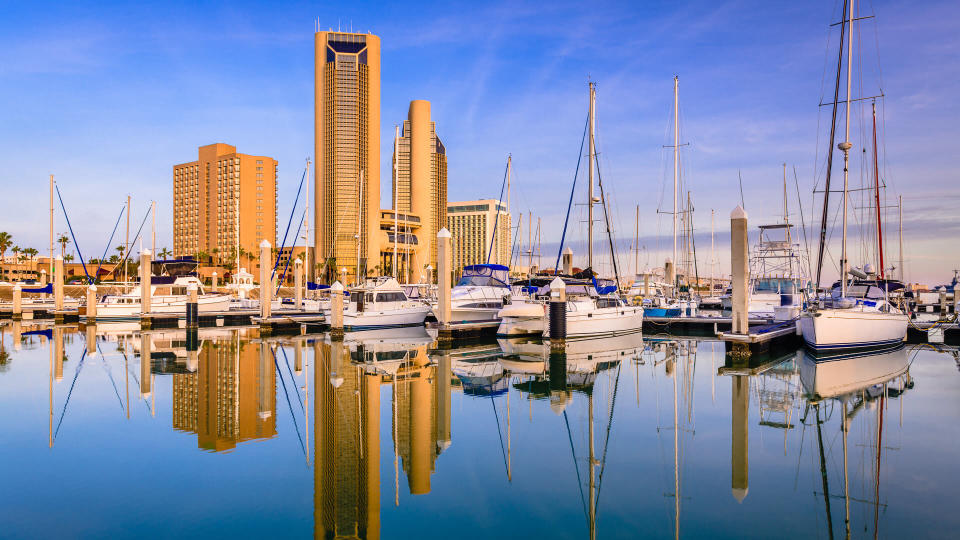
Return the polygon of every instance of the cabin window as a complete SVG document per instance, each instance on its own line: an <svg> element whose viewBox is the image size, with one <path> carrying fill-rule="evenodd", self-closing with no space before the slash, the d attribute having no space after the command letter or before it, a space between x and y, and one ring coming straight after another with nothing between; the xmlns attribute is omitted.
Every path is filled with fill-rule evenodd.
<svg viewBox="0 0 960 540"><path fill-rule="evenodd" d="M401 292L385 292L383 293L378 293L376 296L376 302L402 302L406 300L405 295Z"/></svg>

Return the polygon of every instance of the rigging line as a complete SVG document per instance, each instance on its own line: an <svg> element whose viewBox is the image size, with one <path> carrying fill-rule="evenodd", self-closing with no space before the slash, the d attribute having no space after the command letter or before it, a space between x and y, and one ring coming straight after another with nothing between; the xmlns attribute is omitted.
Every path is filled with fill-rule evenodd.
<svg viewBox="0 0 960 540"><path fill-rule="evenodd" d="M280 349L285 359L286 366L290 377L292 382L295 381L294 375L290 367L290 364L284 348L280 345ZM299 403L300 402L302 410L305 412L305 407L301 398L299 387L294 383L294 388L296 392Z"/></svg>
<svg viewBox="0 0 960 540"><path fill-rule="evenodd" d="M580 165L583 155L583 147L586 139L589 122L589 114L588 118L585 122L584 132L582 137L580 149L578 152L578 158L575 173L564 224L556 261L554 274L557 275L564 245L574 194Z"/></svg>
<svg viewBox="0 0 960 540"><path fill-rule="evenodd" d="M277 358L272 347L270 347L271 354L273 357L277 373L280 377L285 396L294 426L303 452L306 456L306 450L303 439L300 433L299 429L289 396L284 378L278 364ZM266 344L261 344L261 346L269 346Z"/></svg>
<svg viewBox="0 0 960 540"><path fill-rule="evenodd" d="M604 194L604 189L600 172L600 164L595 152L594 160L596 165L597 171L598 185L600 189L601 201L604 212L604 217L610 250L610 253L614 271L615 282L618 293L620 289L620 279L618 263L611 229L609 215L607 207L607 201ZM596 148L595 141L594 148Z"/></svg>
<svg viewBox="0 0 960 540"><path fill-rule="evenodd" d="M120 398L116 383L108 366L105 358L101 353L102 365L110 380L121 408L121 410L124 410L124 406L121 398ZM99 349L99 346L96 347Z"/></svg>
<svg viewBox="0 0 960 540"><path fill-rule="evenodd" d="M803 234L807 263L807 278L809 279L811 272L809 250L809 244L803 211L803 207L799 187L798 178L795 164L793 170L795 178L795 186L798 198L798 204L801 221L801 226Z"/></svg>
<svg viewBox="0 0 960 540"><path fill-rule="evenodd" d="M509 267L512 266L512 262L514 257L514 253L518 250L517 241L521 227L517 226L511 246L510 259L507 266ZM522 265L522 253L519 256L521 267ZM522 220L522 212L520 215ZM522 246L519 248L522 249Z"/></svg>
<svg viewBox="0 0 960 540"><path fill-rule="evenodd" d="M597 515L599 507L599 501L602 485L603 474L605 469L606 459L615 407L621 369L623 363L618 363L617 375L614 384L614 388L608 421L604 445L604 449L601 460L601 467L599 473L597 492L596 499L594 502L594 515Z"/></svg>
<svg viewBox="0 0 960 540"><path fill-rule="evenodd" d="M86 356L86 351L85 348L79 362L66 399L54 434L54 439L56 439L72 394L76 382L83 365L84 360ZM57 361L62 361L62 359L57 359Z"/></svg>
<svg viewBox="0 0 960 540"><path fill-rule="evenodd" d="M99 260L97 269L95 272L94 279L97 279L99 276L99 272L102 266L103 261L106 257L106 255L112 242L121 219L126 209L126 205L123 205L110 237L105 248L104 252L102 256Z"/></svg>
<svg viewBox="0 0 960 540"><path fill-rule="evenodd" d="M271 279L275 276L277 268L279 264L280 258L282 251L285 247L295 210L298 203L307 170L305 166L300 182L295 200L292 207L282 242L278 252L274 267L271 274ZM299 235L299 228L297 235L294 239L293 245L296 245L296 239ZM302 219L301 221L301 227L302 225Z"/></svg>
<svg viewBox="0 0 960 540"><path fill-rule="evenodd" d="M74 233L72 226L65 208L59 188L56 182L54 182L58 198L62 208L67 225L75 246L86 276L90 285L93 283L93 279L89 275L81 252Z"/></svg>
<svg viewBox="0 0 960 540"><path fill-rule="evenodd" d="M140 225L134 238L130 243L125 246L125 250L126 250L123 254L123 259L116 264L114 266L110 273L111 273L121 264L130 259L129 254L129 247L135 244L140 237L140 234L147 218L150 217L150 213L151 211L148 206L148 209Z"/></svg>
<svg viewBox="0 0 960 540"><path fill-rule="evenodd" d="M291 246L291 250L290 255L287 259L276 289L275 294L278 294L281 286L285 279L286 274L289 268L290 262L293 257L293 255L295 244L294 240L294 246ZM295 238L298 238L306 216L307 209L305 208L300 221ZM306 253L310 246L304 245L305 253ZM278 261L280 254L278 251Z"/></svg>
<svg viewBox="0 0 960 540"><path fill-rule="evenodd" d="M567 413L565 409L563 413L572 455L578 482L578 486L580 493L581 500L583 508L584 516L589 519L585 500L583 492L583 487L579 469L576 460L573 442Z"/></svg>
<svg viewBox="0 0 960 540"><path fill-rule="evenodd" d="M489 264L492 253L495 244L500 212L500 205L502 201L504 191L506 187L507 176L510 168L511 162L510 156L508 154L508 161L505 167L504 176L502 182L501 190L497 206L495 209L495 220L493 230L491 236L491 240L486 263Z"/></svg>
<svg viewBox="0 0 960 540"><path fill-rule="evenodd" d="M841 25L840 42L838 49L838 57L835 86L829 142L829 150L827 154L827 166L824 190L824 198L822 216L821 220L817 275L815 285L818 290L820 285L827 229L830 185L836 132L836 122L843 61L843 43L846 25ZM842 5L845 14L848 0L843 0ZM841 280L845 279L842 268L841 270Z"/></svg>
<svg viewBox="0 0 960 540"><path fill-rule="evenodd" d="M745 210L745 204L742 183L742 177L740 169L738 169L738 174L739 186L741 201L741 205Z"/></svg>
<svg viewBox="0 0 960 540"><path fill-rule="evenodd" d="M505 465L505 470L508 476L508 482L510 477L508 464L504 447L502 433L500 427L499 419L495 403L493 394L491 393L490 397L494 412L497 425L504 465Z"/></svg>

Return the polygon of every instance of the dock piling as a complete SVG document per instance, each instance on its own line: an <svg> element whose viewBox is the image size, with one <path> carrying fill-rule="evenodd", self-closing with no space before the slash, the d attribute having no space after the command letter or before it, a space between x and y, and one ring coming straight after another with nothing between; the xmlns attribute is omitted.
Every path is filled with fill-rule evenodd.
<svg viewBox="0 0 960 540"><path fill-rule="evenodd" d="M330 332L332 338L342 338L344 333L343 323L344 317L344 288L340 281L335 281L330 289Z"/></svg>
<svg viewBox="0 0 960 540"><path fill-rule="evenodd" d="M214 271L213 273L212 271L211 291L213 292L217 292L218 288L218 275L216 271Z"/></svg>
<svg viewBox="0 0 960 540"><path fill-rule="evenodd" d="M97 315L97 286L92 284L88 286L86 293L86 319L88 323L92 323L96 321Z"/></svg>
<svg viewBox="0 0 960 540"><path fill-rule="evenodd" d="M140 282L141 304L141 315L148 315L152 310L151 301L152 292L151 288L152 280L152 272L151 268L152 254L149 249L143 249L140 255Z"/></svg>
<svg viewBox="0 0 960 540"><path fill-rule="evenodd" d="M269 241L263 240L260 245L259 263L260 269L260 292L259 299L261 311L260 314L261 319L266 320L271 317L272 286L270 261L271 259L271 245Z"/></svg>
<svg viewBox="0 0 960 540"><path fill-rule="evenodd" d="M739 205L731 213L730 217L731 227L731 254L732 320L731 330L733 334L749 335L748 303L748 283L749 277L747 215L746 211ZM733 356L748 357L751 353L748 345L741 343L734 343L732 349Z"/></svg>
<svg viewBox="0 0 960 540"><path fill-rule="evenodd" d="M299 310L303 310L303 264L301 259L297 258L294 263L294 271L295 309Z"/></svg>
<svg viewBox="0 0 960 540"><path fill-rule="evenodd" d="M438 340L443 341L449 341L453 338L450 327L451 317L451 267L452 263L451 242L451 234L446 227L437 232L438 260L438 303L435 315L438 322Z"/></svg>
<svg viewBox="0 0 960 540"><path fill-rule="evenodd" d="M677 297L676 282L676 275L675 266L673 260L669 257L665 259L664 266L664 280L670 292L670 297Z"/></svg>
<svg viewBox="0 0 960 540"><path fill-rule="evenodd" d="M549 327L549 336L551 347L551 351L564 346L567 333L566 322L566 297L565 284L561 278L557 277L550 284Z"/></svg>
<svg viewBox="0 0 960 540"><path fill-rule="evenodd" d="M63 312L64 298L63 260L62 256L58 255L55 258L55 274L51 278L53 281L54 286L55 320L58 322L62 322L63 314L55 312Z"/></svg>
<svg viewBox="0 0 960 540"><path fill-rule="evenodd" d="M199 325L198 314L198 291L196 283L189 283L187 289L188 296L186 306L186 328L197 328Z"/></svg>
<svg viewBox="0 0 960 540"><path fill-rule="evenodd" d="M141 398L150 396L152 392L151 367L151 356L152 358L150 334L146 333L141 333L140 378L139 376Z"/></svg>
<svg viewBox="0 0 960 540"><path fill-rule="evenodd" d="M573 271L573 252L571 248L567 247L564 251L562 257L563 274L567 275L572 275Z"/></svg>
<svg viewBox="0 0 960 540"><path fill-rule="evenodd" d="M13 288L13 310L12 314L13 320L17 321L22 320L22 287L20 283L16 282Z"/></svg>

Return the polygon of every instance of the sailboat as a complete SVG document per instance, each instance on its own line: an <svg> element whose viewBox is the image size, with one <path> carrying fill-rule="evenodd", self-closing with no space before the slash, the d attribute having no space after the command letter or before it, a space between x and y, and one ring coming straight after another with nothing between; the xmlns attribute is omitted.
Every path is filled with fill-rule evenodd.
<svg viewBox="0 0 960 540"><path fill-rule="evenodd" d="M837 145L844 155L842 213L841 273L839 282L833 287L829 298L814 297L809 303L807 310L800 316L800 328L806 345L816 350L857 349L891 345L905 341L909 317L889 301L892 286L882 280L883 264L879 265L881 280L849 283L848 274L868 281L871 273L849 268L847 238L847 218L849 170L849 153L853 145L850 141L850 112L852 83L854 0L845 0L844 5L846 19L841 26L841 36L834 98L828 159L821 224L817 279L818 287L822 268L828 218L834 136L836 131L841 69L843 62L843 37L846 32L847 59L845 140ZM878 204L877 215L878 260L883 261L882 232L879 227L880 219Z"/></svg>
<svg viewBox="0 0 960 540"><path fill-rule="evenodd" d="M599 280L593 276L593 205L597 202L594 196L594 170L599 174L599 165L595 148L595 84L589 82L588 149L588 190L587 194L588 224L588 267L577 282L566 280L566 338L609 336L642 331L644 307L628 304L621 296L619 290L619 274L606 203L603 193L602 177L598 182L601 192L600 202L603 208L615 276L615 280ZM545 313L543 336L549 338L549 313Z"/></svg>

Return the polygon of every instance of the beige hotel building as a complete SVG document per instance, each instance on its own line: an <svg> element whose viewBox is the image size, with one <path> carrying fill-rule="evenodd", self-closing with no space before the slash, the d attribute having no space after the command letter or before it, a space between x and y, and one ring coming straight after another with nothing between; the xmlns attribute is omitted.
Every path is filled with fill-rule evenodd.
<svg viewBox="0 0 960 540"><path fill-rule="evenodd" d="M511 229L511 218L505 204L495 199L486 199L473 201L451 202L447 204L447 224L452 236L453 250L453 269L458 276L465 265L488 263L487 257L490 252L489 263L509 266L512 246ZM491 239L494 243L493 250L490 254ZM495 227L496 235L492 238Z"/></svg>
<svg viewBox="0 0 960 540"><path fill-rule="evenodd" d="M235 261L238 236L240 249L255 259L262 239L276 246L277 162L274 158L237 153L235 146L217 143L199 147L198 160L173 166L173 212L174 216L173 245L174 256L189 256L204 252L215 264Z"/></svg>

